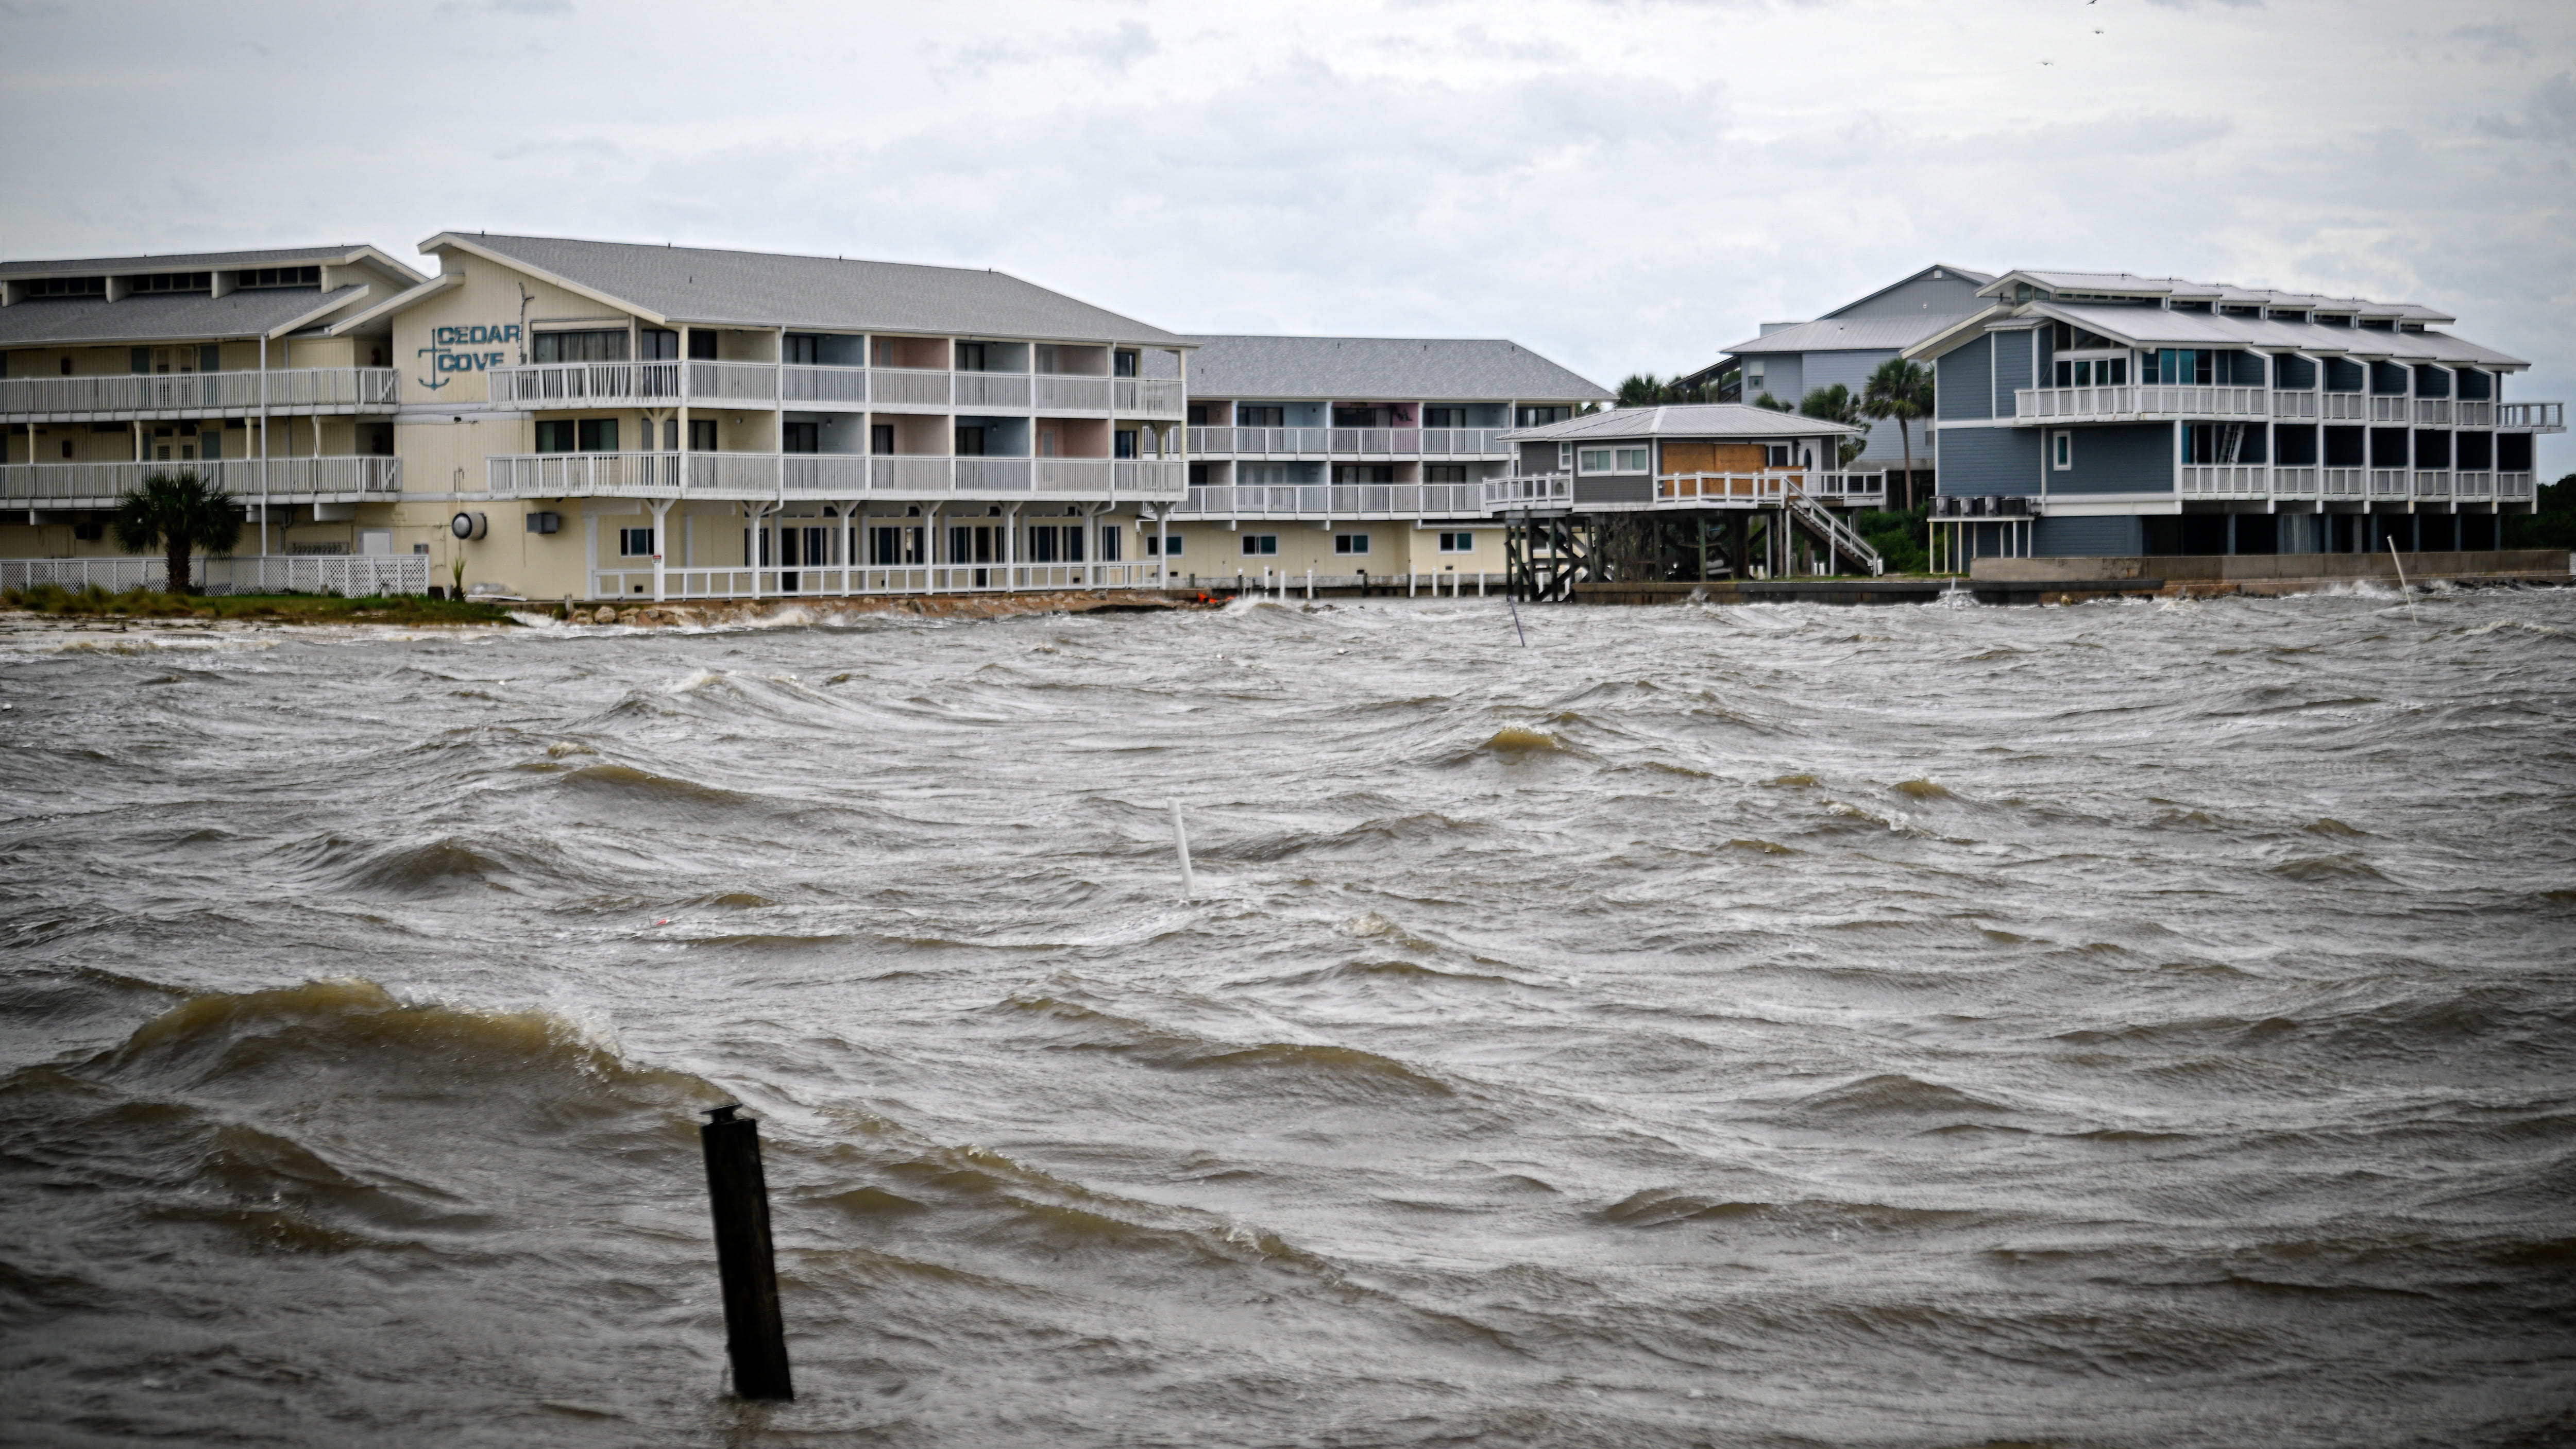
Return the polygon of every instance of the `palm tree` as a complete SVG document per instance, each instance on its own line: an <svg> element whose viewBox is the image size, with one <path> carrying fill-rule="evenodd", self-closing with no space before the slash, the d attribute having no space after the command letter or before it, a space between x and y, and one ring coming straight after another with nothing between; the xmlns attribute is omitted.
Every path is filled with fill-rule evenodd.
<svg viewBox="0 0 2576 1449"><path fill-rule="evenodd" d="M1752 400L1752 406L1769 410L1783 412L1793 412L1797 409L1790 403L1778 399L1765 391Z"/></svg>
<svg viewBox="0 0 2576 1449"><path fill-rule="evenodd" d="M1858 427L1866 428L1860 400L1852 395L1845 385L1839 383L1809 391L1796 410L1806 417ZM1865 437L1843 439L1838 446L1838 463L1847 464L1867 447Z"/></svg>
<svg viewBox="0 0 2576 1449"><path fill-rule="evenodd" d="M1935 406L1934 376L1919 364L1902 358L1892 358L1881 364L1864 384L1860 409L1871 419L1894 419L1899 426L1904 462L1904 480L1899 511L1909 510L1913 505L1909 423L1931 417Z"/></svg>
<svg viewBox="0 0 2576 1449"><path fill-rule="evenodd" d="M1707 401L1707 388L1703 385L1687 385L1679 378L1665 380L1648 371L1641 374L1632 374L1622 381L1617 391L1617 405L1623 407L1638 407L1665 404L1694 404Z"/></svg>
<svg viewBox="0 0 2576 1449"><path fill-rule="evenodd" d="M162 549L167 559L166 589L173 593L192 593L191 553L201 547L210 554L228 553L239 540L244 522L241 510L220 484L209 484L192 473L156 472L120 495L109 526L117 545L130 554Z"/></svg>

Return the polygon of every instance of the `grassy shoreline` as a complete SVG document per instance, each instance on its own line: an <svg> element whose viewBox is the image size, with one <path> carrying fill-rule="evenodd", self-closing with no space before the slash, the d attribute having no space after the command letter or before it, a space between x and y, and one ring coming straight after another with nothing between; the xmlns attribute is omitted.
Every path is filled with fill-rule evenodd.
<svg viewBox="0 0 2576 1449"><path fill-rule="evenodd" d="M516 621L501 606L473 600L434 599L413 595L352 598L323 594L180 595L150 590L112 592L96 586L77 590L49 584L0 590L0 607L51 617L121 619L180 619L279 623L516 626Z"/></svg>

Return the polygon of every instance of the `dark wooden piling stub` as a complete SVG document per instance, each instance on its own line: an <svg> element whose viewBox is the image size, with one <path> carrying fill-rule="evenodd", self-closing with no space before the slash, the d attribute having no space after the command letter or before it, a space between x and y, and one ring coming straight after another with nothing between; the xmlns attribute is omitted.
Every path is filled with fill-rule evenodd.
<svg viewBox="0 0 2576 1449"><path fill-rule="evenodd" d="M701 1127L735 1395L750 1400L794 1400L777 1289L766 1188L756 1121L736 1117L739 1104L706 1110L711 1120Z"/></svg>

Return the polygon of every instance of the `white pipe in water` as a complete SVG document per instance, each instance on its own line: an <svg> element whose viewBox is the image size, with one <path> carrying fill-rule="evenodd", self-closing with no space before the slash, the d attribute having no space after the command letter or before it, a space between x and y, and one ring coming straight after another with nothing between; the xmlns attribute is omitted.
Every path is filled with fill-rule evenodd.
<svg viewBox="0 0 2576 1449"><path fill-rule="evenodd" d="M1194 895L1194 881L1189 846L1184 822L1178 801L1174 798L1169 805L1184 893L1184 903L1190 902Z"/></svg>

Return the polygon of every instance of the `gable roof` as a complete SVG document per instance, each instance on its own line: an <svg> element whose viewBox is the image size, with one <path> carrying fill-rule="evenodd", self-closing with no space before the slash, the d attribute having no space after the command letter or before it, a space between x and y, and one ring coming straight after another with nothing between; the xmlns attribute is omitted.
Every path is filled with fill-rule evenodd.
<svg viewBox="0 0 2576 1449"><path fill-rule="evenodd" d="M131 297L113 303L102 298L35 299L0 308L0 346L87 345L134 344L285 336L367 296L366 286L349 286L327 293L308 288L239 290L219 299L204 293L157 294Z"/></svg>
<svg viewBox="0 0 2576 1449"><path fill-rule="evenodd" d="M1866 429L1745 404L1723 403L1617 408L1534 428L1513 430L1504 434L1505 441L1606 441L1635 438L1780 438L1862 434Z"/></svg>
<svg viewBox="0 0 2576 1449"><path fill-rule="evenodd" d="M1252 335L1199 335L1190 339L1199 346L1190 363L1189 393L1194 396L1260 400L1483 400L1501 402L1528 400L1598 401L1612 397L1608 390L1507 339L1409 339Z"/></svg>
<svg viewBox="0 0 2576 1449"><path fill-rule="evenodd" d="M347 264L369 260L417 284L426 276L367 243L280 249L54 260L0 261L0 275L14 279L105 274L129 274L329 263Z"/></svg>
<svg viewBox="0 0 2576 1449"><path fill-rule="evenodd" d="M2014 269L1984 286L1980 294L2009 300L2016 287L2023 284L2048 293L2077 293L2076 301L2097 298L2177 299L2227 304L2258 305L2442 324L2457 322L2458 318L2422 304L2380 302L2359 298L2329 298L2311 294L2125 273Z"/></svg>
<svg viewBox="0 0 2576 1449"><path fill-rule="evenodd" d="M2134 348L2203 347L2264 350L2409 363L2423 362L2511 371L2528 368L2527 361L2446 332L2330 326L2314 322L2128 305L2050 302L2022 304L1999 303L1982 314L1962 319L1906 349L1903 355L1916 361L1937 358L1992 330L2027 328L2043 320L2062 320Z"/></svg>
<svg viewBox="0 0 2576 1449"><path fill-rule="evenodd" d="M782 254L446 231L420 244L425 253L456 249L513 267L657 323L763 327L802 327L1186 347L1189 339L997 271Z"/></svg>
<svg viewBox="0 0 2576 1449"><path fill-rule="evenodd" d="M1991 275L1949 264L1932 264L1824 314L1827 319L1834 318L1916 281L1931 277L1962 280L1980 288L1992 284L1996 279Z"/></svg>

